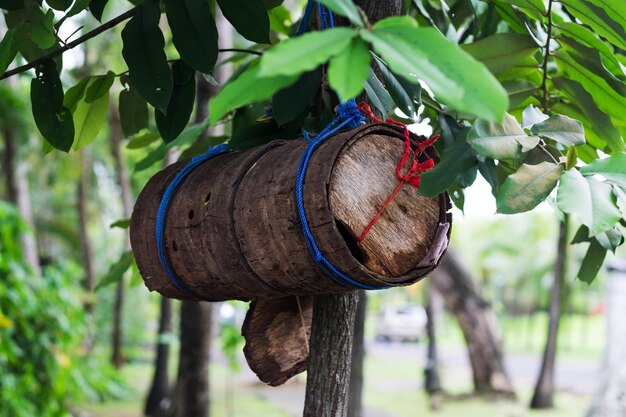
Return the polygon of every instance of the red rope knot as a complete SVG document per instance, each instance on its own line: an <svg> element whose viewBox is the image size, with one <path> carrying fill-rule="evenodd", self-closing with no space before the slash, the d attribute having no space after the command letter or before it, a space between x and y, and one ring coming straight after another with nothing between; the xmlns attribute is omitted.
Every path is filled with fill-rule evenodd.
<svg viewBox="0 0 626 417"><path fill-rule="evenodd" d="M401 158L396 167L395 173L399 183L384 203L378 212L366 227L362 234L357 239L358 242L363 241L369 232L395 197L399 192L404 184L408 184L413 187L419 188L421 181L421 175L425 172L433 169L435 165L434 160L430 158L422 162L419 161L420 155L428 148L432 146L441 136L437 134L430 138L426 138L417 144L414 150L411 145L410 134L408 127L405 124L389 118L385 122L396 125L401 126L404 132L404 138L405 150ZM367 117L374 122L382 123L383 121L374 114L370 106L366 102L361 102L358 106L359 110ZM405 168L411 159L409 169Z"/></svg>

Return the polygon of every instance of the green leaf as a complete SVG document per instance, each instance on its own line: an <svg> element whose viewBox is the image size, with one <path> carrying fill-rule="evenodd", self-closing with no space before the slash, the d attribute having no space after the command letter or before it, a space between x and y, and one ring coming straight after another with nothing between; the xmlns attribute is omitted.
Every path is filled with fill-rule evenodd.
<svg viewBox="0 0 626 417"><path fill-rule="evenodd" d="M272 99L272 109L273 115L279 126L283 125L294 120L305 112L311 105L314 96L320 88L322 77L322 71L319 67L318 69L302 74L298 81L289 87L278 92Z"/></svg>
<svg viewBox="0 0 626 417"><path fill-rule="evenodd" d="M518 7L522 9L533 10L541 14L546 14L546 6L542 0L498 0L499 2L504 3L510 4Z"/></svg>
<svg viewBox="0 0 626 417"><path fill-rule="evenodd" d="M478 155L464 139L457 139L457 141L448 149L443 154L440 161L433 170L426 172L422 175L422 181L419 190L420 194L431 198L448 189L454 185L456 181L469 171L478 166Z"/></svg>
<svg viewBox="0 0 626 417"><path fill-rule="evenodd" d="M413 17L407 16L393 16L380 20L374 24L373 29L382 29L392 27L418 27L418 23Z"/></svg>
<svg viewBox="0 0 626 417"><path fill-rule="evenodd" d="M323 4L334 12L340 15L347 17L354 25L363 27L364 25L363 21L357 8L354 4L352 0L319 0L319 3Z"/></svg>
<svg viewBox="0 0 626 417"><path fill-rule="evenodd" d="M619 229L616 227L599 234L594 237L602 247L608 251L610 251L615 254L616 249L622 244L624 243L624 237Z"/></svg>
<svg viewBox="0 0 626 417"><path fill-rule="evenodd" d="M18 51L18 50L14 45L14 37L15 29L8 29L4 36L0 42L0 74L3 74L16 56Z"/></svg>
<svg viewBox="0 0 626 417"><path fill-rule="evenodd" d="M581 168L581 173L586 176L591 175L601 175L609 181L617 184L626 188L626 153L620 152L606 158L596 160Z"/></svg>
<svg viewBox="0 0 626 417"><path fill-rule="evenodd" d="M268 10L274 9L282 4L284 0L263 0L265 8Z"/></svg>
<svg viewBox="0 0 626 417"><path fill-rule="evenodd" d="M210 117L211 123L215 123L231 110L254 102L264 100L269 98L279 90L292 84L298 79L297 75L286 76L264 77L260 75L260 65L255 65L249 68L234 80L226 84L215 98L210 103Z"/></svg>
<svg viewBox="0 0 626 417"><path fill-rule="evenodd" d="M418 84L412 84L407 80L393 73L387 66L378 56L374 55L375 61L382 77L386 88L396 105L408 118L413 118L416 110L414 101L415 96L419 97L421 90L421 86ZM411 87L408 89L404 86Z"/></svg>
<svg viewBox="0 0 626 417"><path fill-rule="evenodd" d="M163 49L165 45L163 35L159 27L160 11L158 3L147 2L138 8L133 16L122 31L123 48L122 54L129 68L129 77L133 85L144 99L162 112L166 111L173 86L171 70L167 62L167 58Z"/></svg>
<svg viewBox="0 0 626 417"><path fill-rule="evenodd" d="M364 87L368 100L377 111L385 118L394 108L394 101L374 72L370 68L370 73L368 78Z"/></svg>
<svg viewBox="0 0 626 417"><path fill-rule="evenodd" d="M66 19L70 17L74 16L80 13L85 10L89 5L90 7L90 0L76 0L70 9L68 10L63 18Z"/></svg>
<svg viewBox="0 0 626 417"><path fill-rule="evenodd" d="M180 133L184 130L191 116L194 104L196 91L195 72L194 70L181 61L176 61L172 67L174 86L173 90L167 110L165 114L157 110L155 114L155 120L160 134L165 142L169 142L177 138Z"/></svg>
<svg viewBox="0 0 626 417"><path fill-rule="evenodd" d="M107 5L109 0L90 0L88 4L89 4L89 9L92 15L100 22L102 21L102 18L105 6Z"/></svg>
<svg viewBox="0 0 626 417"><path fill-rule="evenodd" d="M498 213L511 214L525 212L533 209L549 195L556 185L563 171L562 165L549 162L543 162L536 165L530 165L524 164L513 174L506 179L501 187L496 199Z"/></svg>
<svg viewBox="0 0 626 417"><path fill-rule="evenodd" d="M621 49L626 49L626 3L621 1L609 0L565 0L564 2L568 11L573 15L592 28L594 32L605 38L610 42Z"/></svg>
<svg viewBox="0 0 626 417"><path fill-rule="evenodd" d="M586 253L577 276L582 281L591 284L597 275L605 259L607 250L600 245L596 239L592 239L589 247Z"/></svg>
<svg viewBox="0 0 626 417"><path fill-rule="evenodd" d="M598 109L593 98L579 83L561 77L553 79L554 85L562 91L571 102L576 103L578 109L587 121L587 127L588 139L591 139L589 132L592 132L599 139L604 140L613 151L617 152L625 150L625 146L620 133L615 127L610 117L606 114Z"/></svg>
<svg viewBox="0 0 626 417"><path fill-rule="evenodd" d="M528 57L537 52L539 48L531 36L514 33L499 33L469 44L461 45L464 50L483 63L494 74L499 74L521 63Z"/></svg>
<svg viewBox="0 0 626 417"><path fill-rule="evenodd" d="M221 10L224 15L237 31L240 34L245 38L253 42L260 43L270 43L269 36L270 24L268 14L264 4L259 0L217 0Z"/></svg>
<svg viewBox="0 0 626 417"><path fill-rule="evenodd" d="M480 119L476 120L469 133L467 139L468 143L479 153L497 160L504 159L514 159L520 157L522 153L522 147L530 147L532 150L532 143L537 144L534 140L529 146L529 138L515 118L511 115L507 113L502 124L487 121Z"/></svg>
<svg viewBox="0 0 626 417"><path fill-rule="evenodd" d="M559 38L564 36L584 45L585 46L597 50L600 54L603 62L609 71L615 75L623 74L623 71L611 48L608 44L598 38L596 34L585 26L578 23L570 22L564 22L558 25L559 33Z"/></svg>
<svg viewBox="0 0 626 417"><path fill-rule="evenodd" d="M125 251L122 255L118 261L110 267L108 272L100 281L97 285L95 289L97 291L102 288L112 284L116 283L121 280L125 272L133 265L134 261L134 257L132 251Z"/></svg>
<svg viewBox="0 0 626 417"><path fill-rule="evenodd" d="M87 88L92 78L91 76L86 76L77 83L77 84L70 88L65 92L63 104L73 113L76 109L80 101L84 98Z"/></svg>
<svg viewBox="0 0 626 417"><path fill-rule="evenodd" d="M122 90L119 97L119 110L121 127L125 136L131 136L139 132L143 129L147 129L149 124L149 114L146 101L140 96L132 85L129 85L128 89Z"/></svg>
<svg viewBox="0 0 626 417"><path fill-rule="evenodd" d="M362 40L355 38L344 50L331 59L328 74L328 78L330 85L338 94L340 100L344 101L358 96L361 92L369 74L371 56L366 44Z"/></svg>
<svg viewBox="0 0 626 417"><path fill-rule="evenodd" d="M107 119L109 100L108 93L91 102L87 102L86 98L78 103L76 109L73 113L73 118L75 129L75 134L73 148L77 150L86 146L94 140Z"/></svg>
<svg viewBox="0 0 626 417"><path fill-rule="evenodd" d="M24 0L0 0L0 8L7 10L16 10L23 9L24 7Z"/></svg>
<svg viewBox="0 0 626 417"><path fill-rule="evenodd" d="M50 10L44 15L42 13L37 19L30 22L30 32L31 38L40 49L49 49L55 45L57 41L55 34L54 23L54 11Z"/></svg>
<svg viewBox="0 0 626 417"><path fill-rule="evenodd" d="M532 127L533 125L541 123L550 118L539 109L535 107L532 104L525 108L522 114L522 127L526 129Z"/></svg>
<svg viewBox="0 0 626 417"><path fill-rule="evenodd" d="M117 228L128 229L130 226L130 219L121 219L112 223L109 227L112 228Z"/></svg>
<svg viewBox="0 0 626 417"><path fill-rule="evenodd" d="M612 116L619 119L624 119L626 112L626 99L621 93L617 91L600 75L592 71L584 65L578 62L570 55L561 49L556 52L554 56L557 62L571 78L573 80L580 83L600 109Z"/></svg>
<svg viewBox="0 0 626 417"><path fill-rule="evenodd" d="M73 2L73 0L46 0L46 3L53 9L60 11L64 11L68 9L71 5Z"/></svg>
<svg viewBox="0 0 626 417"><path fill-rule="evenodd" d="M473 114L488 120L501 120L508 106L508 97L506 92L490 72L486 68L458 46L445 38L435 28L419 28L395 27L376 30L372 32L360 31L361 37L372 44L374 48L381 56L393 71L403 76L420 79L428 85L438 99L452 109Z"/></svg>
<svg viewBox="0 0 626 417"><path fill-rule="evenodd" d="M205 73L210 73L214 68L218 55L218 35L214 17L206 0L165 0L167 18L172 32L173 42L180 54L181 59L196 70ZM230 3L239 3L237 0Z"/></svg>
<svg viewBox="0 0 626 417"><path fill-rule="evenodd" d="M621 219L621 214L619 209L616 204L616 198L610 185L596 180L592 178L586 178L577 170L573 169L566 172L562 175L557 194L557 205L561 211L572 214L582 223L589 227L591 236L594 236L613 227Z"/></svg>
<svg viewBox="0 0 626 417"><path fill-rule="evenodd" d="M573 146L581 145L585 143L584 129L582 123L579 121L563 115L555 115L542 122L534 125L530 132L541 137L542 137L551 139L566 146L575 145Z"/></svg>
<svg viewBox="0 0 626 417"><path fill-rule="evenodd" d="M261 59L260 68L260 74L264 77L270 77L282 75L296 75L314 69L342 51L350 44L355 35L354 30L347 28L336 28L318 32L312 32L283 41L265 53Z"/></svg>
<svg viewBox="0 0 626 417"><path fill-rule="evenodd" d="M129 137L129 141L125 148L130 149L138 149L146 147L158 140L160 136L158 132L154 132L146 129L144 129Z"/></svg>
<svg viewBox="0 0 626 417"><path fill-rule="evenodd" d="M93 77L92 81L87 89L85 93L85 100L87 103L91 103L105 95L108 95L110 89L115 79L115 75L113 72L109 71L106 75L102 76L97 76Z"/></svg>
<svg viewBox="0 0 626 417"><path fill-rule="evenodd" d="M74 125L71 112L68 108L63 105L63 91L56 65L52 60L45 60L41 65L36 68L36 77L31 82L31 94L32 110L35 122L43 137L54 147L63 151L68 152L72 145L74 138Z"/></svg>

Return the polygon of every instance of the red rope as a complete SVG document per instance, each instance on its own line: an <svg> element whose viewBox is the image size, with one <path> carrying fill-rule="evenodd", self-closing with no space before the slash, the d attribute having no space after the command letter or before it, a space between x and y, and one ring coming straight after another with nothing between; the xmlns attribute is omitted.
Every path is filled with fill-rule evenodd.
<svg viewBox="0 0 626 417"><path fill-rule="evenodd" d="M405 150L401 158L396 167L396 178L400 181L391 194L383 204L379 211L369 223L357 240L359 242L363 241L367 235L389 205L399 192L405 183L416 188L420 186L422 173L431 170L435 165L432 157L419 163L419 157L425 149L429 148L439 139L440 135L436 135L419 143L414 151L411 146L409 127L402 123L389 118L385 122L403 127L404 135ZM374 114L370 106L366 102L362 102L357 106L361 112L372 121L382 123L383 121ZM407 171L406 166L412 156L412 160L409 168Z"/></svg>

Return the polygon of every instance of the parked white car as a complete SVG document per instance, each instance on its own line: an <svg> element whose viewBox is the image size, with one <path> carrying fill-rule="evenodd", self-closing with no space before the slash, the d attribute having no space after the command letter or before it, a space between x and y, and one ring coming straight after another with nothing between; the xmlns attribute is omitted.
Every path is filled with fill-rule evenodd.
<svg viewBox="0 0 626 417"><path fill-rule="evenodd" d="M379 316L377 321L376 332L376 340L389 342L394 341L409 341L416 342L426 335L427 316L423 307L418 305L401 305L399 306L389 306L385 307Z"/></svg>

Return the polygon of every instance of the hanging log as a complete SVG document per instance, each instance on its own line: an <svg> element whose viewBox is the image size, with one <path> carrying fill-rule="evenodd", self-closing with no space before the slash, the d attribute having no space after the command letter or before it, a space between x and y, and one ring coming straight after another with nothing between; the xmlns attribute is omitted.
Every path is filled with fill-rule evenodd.
<svg viewBox="0 0 626 417"><path fill-rule="evenodd" d="M299 223L294 194L298 163L309 142L301 139L274 142L243 152L234 152L218 155L193 170L180 185L171 201L164 226L165 250L173 268L181 280L196 293L210 301L233 299L249 300L290 295L308 295L351 290L325 277L309 254ZM405 184L362 243L356 240L396 186L395 168L404 150L403 129L387 124L373 124L342 133L327 140L313 153L306 176L303 193L306 214L313 234L321 251L341 271L366 285L400 286L415 283L437 265L448 243L450 231L449 198L443 194L433 199L419 196L416 188ZM185 162L181 162L165 169L152 178L139 197L131 221L131 241L139 269L149 289L169 297L186 299L191 297L177 289L167 276L158 260L155 232L157 210L164 191ZM427 149L422 158L437 158L435 150Z"/></svg>

